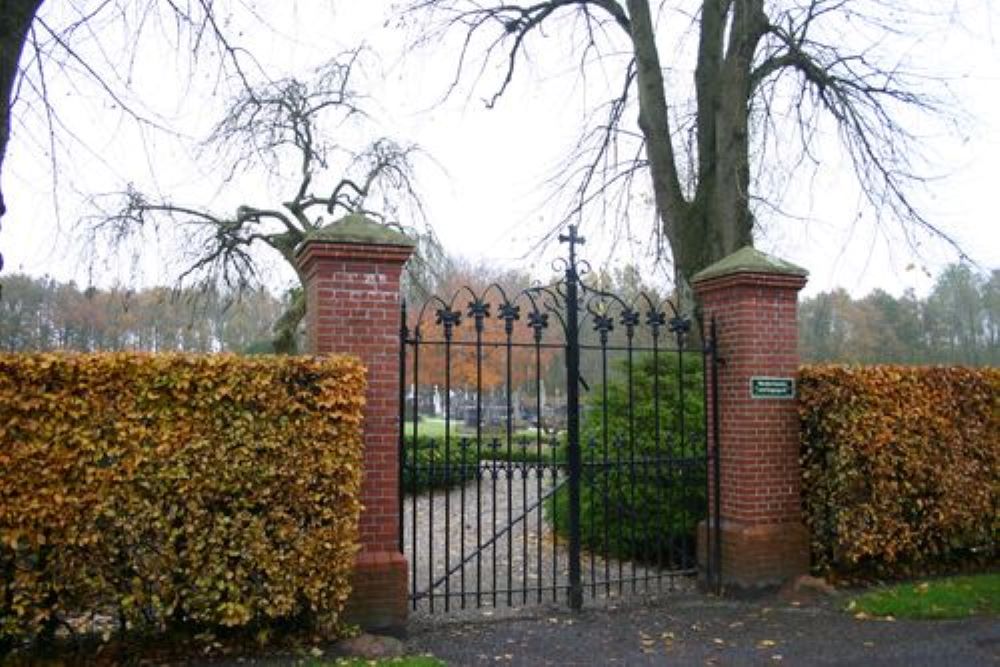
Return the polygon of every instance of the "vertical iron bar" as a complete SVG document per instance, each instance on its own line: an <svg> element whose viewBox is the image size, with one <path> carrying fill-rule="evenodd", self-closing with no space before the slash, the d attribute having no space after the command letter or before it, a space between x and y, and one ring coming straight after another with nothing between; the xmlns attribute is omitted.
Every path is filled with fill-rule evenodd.
<svg viewBox="0 0 1000 667"><path fill-rule="evenodd" d="M622 451L625 446L620 434L616 434L615 439L614 487L616 496L616 524L618 551L617 558L618 571L617 575L619 596L623 594L624 578L624 558L626 554L623 525L624 521L623 513L624 503L623 496L625 492L620 482L624 476L623 469Z"/></svg>
<svg viewBox="0 0 1000 667"><path fill-rule="evenodd" d="M655 326L653 330L653 385L654 427L653 472L653 477L658 504L661 508L666 500L660 477L662 467L661 463L664 449L661 434L660 404L659 341L660 326ZM662 534L658 531L655 541L651 536L645 536L655 547L656 572L657 590L662 590L662 571L664 563L663 559ZM660 527L654 517L650 525L655 530Z"/></svg>
<svg viewBox="0 0 1000 667"><path fill-rule="evenodd" d="M505 317L506 371L506 431L507 459L505 468L507 483L507 495L506 499L507 511L507 601L508 607L513 605L512 581L514 528L513 523L513 468L512 456L513 446L513 411L512 396L513 392L512 377L512 340L513 320Z"/></svg>
<svg viewBox="0 0 1000 667"><path fill-rule="evenodd" d="M535 332L536 418L535 422L536 442L536 457L537 461L535 470L537 498L541 504L542 492L542 476L544 472L544 465L542 455L542 424L541 385L541 361L540 356L541 330L539 326ZM538 586L537 594L539 604L542 600L542 590L544 583L544 575L542 563L543 554L542 547L542 525L543 507L540 503L538 507L536 530Z"/></svg>
<svg viewBox="0 0 1000 667"><path fill-rule="evenodd" d="M451 327L446 324L445 333L445 426L444 441L444 500L445 528L444 545L445 559L444 604L446 612L450 610L450 552L451 548L450 531L451 512L450 507L450 471L451 467L450 446L451 414L451 346L452 334Z"/></svg>
<svg viewBox="0 0 1000 667"><path fill-rule="evenodd" d="M468 454L469 450L467 438L459 437L460 503L460 558L459 562L461 565L459 574L460 582L460 609L466 609L466 551L465 547L466 537L466 487L468 471ZM467 349L463 348L463 354L467 353Z"/></svg>
<svg viewBox="0 0 1000 667"><path fill-rule="evenodd" d="M522 602L526 604L528 596L528 531L530 523L528 515L526 513L521 525L522 529ZM520 468L522 480L522 497L525 508L528 506L527 497L527 475L528 467L527 458L525 455L520 463ZM523 443L519 443L520 451L526 455L528 444L526 439Z"/></svg>
<svg viewBox="0 0 1000 667"><path fill-rule="evenodd" d="M633 331L630 327L628 331L627 368L628 402L628 424L629 454L630 498L629 509L632 516L629 520L630 543L635 544L635 524L640 520L636 510L636 484L635 451L634 381L633 372ZM636 563L638 554L632 554L631 563L632 593L637 591Z"/></svg>
<svg viewBox="0 0 1000 667"><path fill-rule="evenodd" d="M428 458L428 520L427 524L428 542L428 595L430 611L433 614L435 601L433 568L434 564L434 508L435 494L434 490L436 473L435 466L437 454L437 441L432 438L429 442L430 454Z"/></svg>
<svg viewBox="0 0 1000 667"><path fill-rule="evenodd" d="M552 547L552 572L553 594L553 602L558 602L558 590L559 574L558 570L559 560L558 556L559 552L559 521L557 508L554 508L552 515L552 536L553 540ZM551 442L553 464L550 470L550 476L551 482L554 488L558 483L560 469L564 462L560 459L559 461L555 460L563 448L559 447L558 439L554 435ZM554 495L552 503L558 503L558 496Z"/></svg>
<svg viewBox="0 0 1000 667"><path fill-rule="evenodd" d="M418 521L417 502L418 504L420 470L418 456L419 443L418 438L418 425L419 365L419 347L420 331L419 324L415 328L413 344L413 420L412 453L411 457L412 465L411 521L412 545L411 573L413 602L413 609L416 610L418 602L416 596L418 589Z"/></svg>
<svg viewBox="0 0 1000 667"><path fill-rule="evenodd" d="M568 596L571 609L578 610L582 608L583 596L580 567L580 473L581 469L579 431L579 380L580 376L579 361L580 349L579 344L578 279L576 264L576 244L583 241L577 237L575 226L570 226L568 235L559 237L561 242L569 242L569 257L566 269L566 323L567 415L569 523L569 585Z"/></svg>
<svg viewBox="0 0 1000 667"><path fill-rule="evenodd" d="M477 541L476 562L476 606L481 608L482 568L482 470L481 466L482 454L482 360L483 350L482 345L483 325L485 311L481 309L475 313L476 349L476 462L476 486L477 490L476 507L476 537Z"/></svg>
<svg viewBox="0 0 1000 667"><path fill-rule="evenodd" d="M683 328L676 332L677 351L678 403L678 436L679 450L676 456L670 457L669 473L675 481L674 488L674 504L686 508L690 506L688 502L689 496L693 491L689 487L689 472L686 466L687 446L685 393L684 358L683 354L684 336ZM670 516L674 519L671 534L671 548L671 553L677 553L680 559L679 567L688 568L689 541L687 535L687 525L690 521L687 510L676 513L671 507ZM674 585L675 581L671 578L671 589Z"/></svg>
<svg viewBox="0 0 1000 667"><path fill-rule="evenodd" d="M468 470L468 458L469 445L467 437L459 437L460 483L460 561L460 605L461 609L466 609L466 551L465 547L466 535L466 490Z"/></svg>
<svg viewBox="0 0 1000 667"><path fill-rule="evenodd" d="M602 331L600 336L602 361L602 405L603 413L602 426L603 454L601 471L602 475L603 515L604 570L605 588L605 594L610 596L610 558L611 554L609 526L609 440L608 407L608 373L607 350L608 336L607 331Z"/></svg>
<svg viewBox="0 0 1000 667"><path fill-rule="evenodd" d="M427 468L428 490L427 504L428 508L427 531L428 536L427 553L428 587L427 591L430 613L434 612L435 603L433 566L434 562L434 541L432 537L434 533L434 523L435 479L436 473L435 466L437 455L437 441L431 437L428 442L430 452L428 458Z"/></svg>
<svg viewBox="0 0 1000 667"><path fill-rule="evenodd" d="M598 448L595 437L591 435L587 441L587 448L589 455L589 460L584 462L587 475L581 474L581 485L585 482L589 489L591 502L596 504L596 483L595 472L597 461L597 452ZM599 546L595 544L596 538L596 511L589 511L588 536L590 542L588 546L589 558L590 587L592 599L596 597L597 582L596 577L596 553Z"/></svg>
<svg viewBox="0 0 1000 667"><path fill-rule="evenodd" d="M491 574L492 578L492 604L494 608L497 606L497 545L499 541L496 537L497 533L497 489L498 477L497 464L498 442L497 438L493 437L490 442L491 446L491 493L492 499L491 524L492 564Z"/></svg>

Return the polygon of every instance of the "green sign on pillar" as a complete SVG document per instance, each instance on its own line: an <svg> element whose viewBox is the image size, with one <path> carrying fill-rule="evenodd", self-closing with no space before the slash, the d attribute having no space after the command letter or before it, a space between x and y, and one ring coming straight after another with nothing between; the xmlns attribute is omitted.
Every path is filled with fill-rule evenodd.
<svg viewBox="0 0 1000 667"><path fill-rule="evenodd" d="M756 376L750 378L750 396L754 399L795 399L795 378L765 377Z"/></svg>

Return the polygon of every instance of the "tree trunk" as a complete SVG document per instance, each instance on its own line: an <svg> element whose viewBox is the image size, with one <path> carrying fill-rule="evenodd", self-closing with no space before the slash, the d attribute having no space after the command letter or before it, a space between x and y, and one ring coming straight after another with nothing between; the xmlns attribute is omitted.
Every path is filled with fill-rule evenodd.
<svg viewBox="0 0 1000 667"><path fill-rule="evenodd" d="M43 0L0 0L0 96L3 106L0 112L0 177L2 177L4 160L10 137L12 93L18 72L18 64L27 38L28 30ZM1 184L0 185L0 221L6 212ZM0 268L2 268L2 258L0 258Z"/></svg>
<svg viewBox="0 0 1000 667"><path fill-rule="evenodd" d="M753 55L768 25L761 0L704 0L700 27L698 58L695 74L697 117L698 167L693 201L684 206L675 206L673 211L659 207L664 232L670 245L675 267L675 281L681 308L699 317L690 279L699 271L753 242L752 232L753 220L749 206L749 138L748 125Z"/></svg>

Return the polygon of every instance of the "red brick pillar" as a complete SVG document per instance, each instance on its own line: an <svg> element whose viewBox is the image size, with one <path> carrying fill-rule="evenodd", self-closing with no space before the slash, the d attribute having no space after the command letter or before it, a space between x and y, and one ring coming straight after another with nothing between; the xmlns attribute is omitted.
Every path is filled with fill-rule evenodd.
<svg viewBox="0 0 1000 667"><path fill-rule="evenodd" d="M308 352L315 354L346 353L359 357L368 369L364 430L364 470L360 524L361 549L357 559L352 592L345 611L347 620L370 629L401 629L407 618L407 563L399 548L398 417L399 408L400 280L402 269L414 248L406 236L357 215L350 215L310 235L297 251L298 268L304 284L307 305L306 322Z"/></svg>
<svg viewBox="0 0 1000 667"><path fill-rule="evenodd" d="M798 363L797 338L797 292L806 284L806 270L746 247L695 275L693 285L700 302L706 327L715 318L718 354L722 361L718 371L720 433L722 582L727 588L756 588L770 586L807 572L809 564L808 535L801 514L798 416L794 391Z"/></svg>

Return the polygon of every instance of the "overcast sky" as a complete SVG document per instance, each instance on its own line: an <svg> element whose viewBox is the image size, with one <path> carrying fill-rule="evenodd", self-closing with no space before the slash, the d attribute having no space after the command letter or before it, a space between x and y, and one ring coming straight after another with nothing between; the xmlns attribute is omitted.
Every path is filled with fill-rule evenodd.
<svg viewBox="0 0 1000 667"><path fill-rule="evenodd" d="M539 253L527 254L563 212L545 201L550 190L544 185L573 141L597 82L582 83L569 64L528 67L496 108L486 111L481 100L487 88L467 89L440 103L440 97L453 72L454 51L405 53L403 33L384 23L389 2L328 2L302 0L266 7L269 30L254 22L230 26L272 77L308 71L332 52L366 41L381 57L367 72L373 113L379 132L419 143L431 158L420 162L418 175L430 222L450 253L538 270L558 249L548 245ZM261 179L223 187L218 166L195 149L223 108L224 89L208 70L191 77L183 59L144 39L126 94L152 118L179 131L179 137L137 127L113 102L74 68L48 68L46 81L57 118L57 178L53 180L44 111L27 92L17 106L4 183L9 209L0 238L8 272L20 271L102 285L118 282L168 283L177 264L165 261L172 248L147 246L142 257L118 256L109 260L104 248L91 249L103 262L83 259L74 223L94 212L89 197L122 189L129 181L178 201L229 211L239 202L267 204L269 190L281 191L278 183ZM956 238L976 262L986 269L1000 268L1000 228L996 191L1000 181L1000 52L992 31L1000 10L972 0L958 23L932 30L919 26L920 39L910 41L910 58L946 75L968 121L947 136L928 128L927 149L934 159L934 182L922 200L929 218ZM859 295L877 286L897 294L909 286L925 293L932 274L957 256L945 244L925 241L916 257L898 234L877 231L838 159L832 152L819 176L791 182L784 207L792 216L765 218L757 246L810 269L809 294L842 286ZM613 261L648 262L650 211L640 207L632 237L614 246ZM110 21L105 31L81 42L87 50L101 43L109 59L123 58L122 26ZM48 0L43 9L52 25L67 21L67 0ZM586 250L596 264L608 260L610 244L598 241ZM292 274L277 267L271 277L276 290L291 283ZM592 220L587 235L600 235Z"/></svg>

